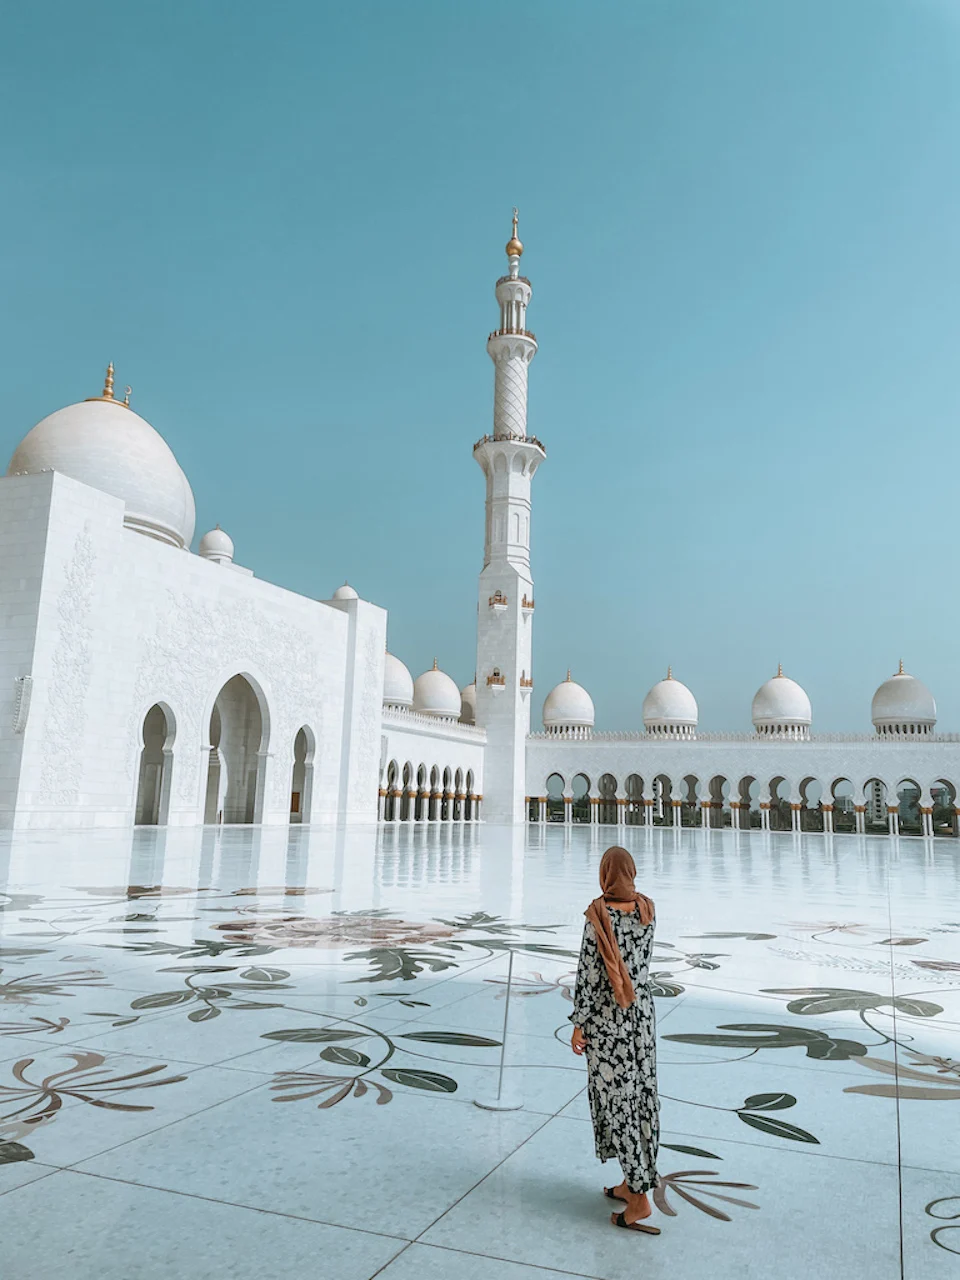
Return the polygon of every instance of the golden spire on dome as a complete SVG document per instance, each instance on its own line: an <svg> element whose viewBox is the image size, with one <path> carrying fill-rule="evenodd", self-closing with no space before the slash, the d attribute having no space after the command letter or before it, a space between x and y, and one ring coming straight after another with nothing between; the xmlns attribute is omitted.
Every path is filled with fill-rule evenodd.
<svg viewBox="0 0 960 1280"><path fill-rule="evenodd" d="M571 682L572 679L571 674L571 669L568 667L566 677L566 682Z"/></svg>
<svg viewBox="0 0 960 1280"><path fill-rule="evenodd" d="M127 386L125 399L121 402L114 397L114 365L112 361L107 366L102 392L99 396L87 397L87 401L102 401L124 406L129 408L129 399L131 392L131 388Z"/></svg>
<svg viewBox="0 0 960 1280"><path fill-rule="evenodd" d="M778 663L777 678L784 678L783 675L782 663Z"/></svg>
<svg viewBox="0 0 960 1280"><path fill-rule="evenodd" d="M438 669L438 659L435 657L433 661L433 665L432 670L437 671Z"/></svg>
<svg viewBox="0 0 960 1280"><path fill-rule="evenodd" d="M903 675L905 674L903 661L902 657L899 661L899 667L897 675Z"/></svg>
<svg viewBox="0 0 960 1280"><path fill-rule="evenodd" d="M673 680L672 671L672 665L668 665L668 669L666 679L669 680Z"/></svg>
<svg viewBox="0 0 960 1280"><path fill-rule="evenodd" d="M125 407L130 408L130 397L132 393L132 387L128 384L125 389L125 394L122 402Z"/></svg>
<svg viewBox="0 0 960 1280"><path fill-rule="evenodd" d="M512 236L506 246L506 253L508 257L514 256L518 257L522 255L524 247L518 236L518 210L515 206L513 209L512 232Z"/></svg>

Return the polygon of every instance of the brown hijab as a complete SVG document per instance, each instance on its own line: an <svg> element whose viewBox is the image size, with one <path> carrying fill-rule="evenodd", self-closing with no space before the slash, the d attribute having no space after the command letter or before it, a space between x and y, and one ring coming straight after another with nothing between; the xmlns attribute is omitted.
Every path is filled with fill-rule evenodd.
<svg viewBox="0 0 960 1280"><path fill-rule="evenodd" d="M592 901L585 913L587 920L594 926L600 957L604 961L618 1007L627 1008L635 1001L635 992L630 976L616 940L607 905L635 903L642 924L650 924L654 918L654 902L637 891L635 886L636 868L633 856L621 846L611 846L602 856L599 873L602 896Z"/></svg>

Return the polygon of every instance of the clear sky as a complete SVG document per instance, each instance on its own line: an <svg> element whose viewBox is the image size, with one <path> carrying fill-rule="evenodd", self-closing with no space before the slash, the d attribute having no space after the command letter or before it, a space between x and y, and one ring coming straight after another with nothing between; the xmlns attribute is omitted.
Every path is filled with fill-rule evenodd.
<svg viewBox="0 0 960 1280"><path fill-rule="evenodd" d="M298 592L326 598L343 579L390 611L389 646L417 675L434 658L462 684L473 677L477 575L482 562L483 482L470 446L491 425L493 368L484 351L513 203L519 205L540 351L532 367L529 428L549 450L534 484L535 712L569 665L594 696L600 727L638 727L643 695L670 663L698 697L703 728L746 729L753 691L782 664L808 690L820 730L868 730L871 692L901 658L937 695L942 730L960 730L960 587L957 574L960 360L960 0L510 0L352 3L177 0L143 4L40 0L7 8L0 45L2 456L47 412L99 391L106 361L177 454L198 499L198 535L218 521L235 539L238 562Z"/></svg>

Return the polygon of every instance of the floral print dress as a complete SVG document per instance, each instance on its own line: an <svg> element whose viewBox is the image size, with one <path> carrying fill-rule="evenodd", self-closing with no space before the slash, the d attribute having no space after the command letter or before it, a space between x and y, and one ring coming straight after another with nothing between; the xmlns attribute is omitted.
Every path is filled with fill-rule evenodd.
<svg viewBox="0 0 960 1280"><path fill-rule="evenodd" d="M588 1071L588 1093L598 1159L618 1159L630 1190L638 1194L655 1188L658 1178L656 1167L659 1137L659 1105L656 1077L656 1026L653 1000L649 985L649 966L653 943L655 921L644 926L637 911L626 913L609 907L615 937L634 986L636 1000L627 1010L618 1007L604 963L599 954L594 925L585 923L571 1021L583 1030Z"/></svg>

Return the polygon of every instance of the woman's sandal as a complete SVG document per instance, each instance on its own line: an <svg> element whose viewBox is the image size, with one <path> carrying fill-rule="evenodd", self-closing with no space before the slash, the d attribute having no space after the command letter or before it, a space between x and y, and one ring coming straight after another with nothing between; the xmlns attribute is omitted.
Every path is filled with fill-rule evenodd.
<svg viewBox="0 0 960 1280"><path fill-rule="evenodd" d="M603 1187L604 1195L610 1199L620 1201L626 1203L624 1197L617 1195L615 1187Z"/></svg>
<svg viewBox="0 0 960 1280"><path fill-rule="evenodd" d="M648 1225L642 1222L627 1223L623 1212L617 1214L611 1215L611 1221L616 1226L625 1229L652 1235L659 1235L661 1231L659 1227Z"/></svg>

